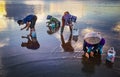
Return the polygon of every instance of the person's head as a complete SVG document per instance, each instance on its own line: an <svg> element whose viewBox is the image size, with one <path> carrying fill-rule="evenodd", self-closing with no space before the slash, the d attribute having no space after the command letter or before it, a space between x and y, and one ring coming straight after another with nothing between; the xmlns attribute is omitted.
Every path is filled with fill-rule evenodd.
<svg viewBox="0 0 120 77"><path fill-rule="evenodd" d="M64 14L65 15L69 14L69 12L67 11L65 11Z"/></svg>
<svg viewBox="0 0 120 77"><path fill-rule="evenodd" d="M20 25L24 24L23 23L23 20L19 20L16 22Z"/></svg>
<svg viewBox="0 0 120 77"><path fill-rule="evenodd" d="M47 16L47 20L49 20L53 17L50 15L49 15Z"/></svg>

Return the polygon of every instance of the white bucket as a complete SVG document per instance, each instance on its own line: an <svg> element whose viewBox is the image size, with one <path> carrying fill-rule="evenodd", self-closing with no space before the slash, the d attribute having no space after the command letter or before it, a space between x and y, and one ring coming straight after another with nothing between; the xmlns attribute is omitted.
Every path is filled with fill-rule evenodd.
<svg viewBox="0 0 120 77"><path fill-rule="evenodd" d="M73 36L78 36L79 34L79 29L73 29Z"/></svg>
<svg viewBox="0 0 120 77"><path fill-rule="evenodd" d="M76 23L74 23L73 30L73 36L79 36L79 29Z"/></svg>
<svg viewBox="0 0 120 77"><path fill-rule="evenodd" d="M114 47L112 47L108 50L106 60L110 61L110 62L114 63L116 53L114 49Z"/></svg>

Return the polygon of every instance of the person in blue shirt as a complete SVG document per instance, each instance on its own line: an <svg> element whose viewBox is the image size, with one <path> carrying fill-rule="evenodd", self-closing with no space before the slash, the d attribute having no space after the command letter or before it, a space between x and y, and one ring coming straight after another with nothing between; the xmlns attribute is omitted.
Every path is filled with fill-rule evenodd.
<svg viewBox="0 0 120 77"><path fill-rule="evenodd" d="M22 20L18 20L17 23L20 25L26 24L26 26L20 29L23 30L24 29L29 30L30 27L30 34L28 35L31 35L32 31L32 29L35 29L35 25L37 18L37 16L35 15L29 15L27 16L23 19Z"/></svg>

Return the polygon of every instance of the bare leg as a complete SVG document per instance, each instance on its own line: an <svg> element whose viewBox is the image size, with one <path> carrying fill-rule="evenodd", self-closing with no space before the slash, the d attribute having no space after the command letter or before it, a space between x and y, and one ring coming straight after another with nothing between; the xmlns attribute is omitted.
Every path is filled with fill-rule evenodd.
<svg viewBox="0 0 120 77"><path fill-rule="evenodd" d="M69 26L71 34L72 34L72 29L73 25L71 23Z"/></svg>
<svg viewBox="0 0 120 77"><path fill-rule="evenodd" d="M61 29L61 34L63 34L64 28L64 26L62 26Z"/></svg>

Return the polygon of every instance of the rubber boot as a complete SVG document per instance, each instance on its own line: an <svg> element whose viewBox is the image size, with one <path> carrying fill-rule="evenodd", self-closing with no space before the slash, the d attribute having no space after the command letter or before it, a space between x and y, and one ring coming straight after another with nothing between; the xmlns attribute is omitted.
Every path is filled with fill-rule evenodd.
<svg viewBox="0 0 120 77"><path fill-rule="evenodd" d="M101 54L104 52L102 51L103 47L102 45L101 45L99 45L98 49L98 53Z"/></svg>

